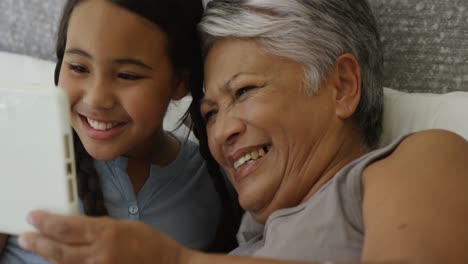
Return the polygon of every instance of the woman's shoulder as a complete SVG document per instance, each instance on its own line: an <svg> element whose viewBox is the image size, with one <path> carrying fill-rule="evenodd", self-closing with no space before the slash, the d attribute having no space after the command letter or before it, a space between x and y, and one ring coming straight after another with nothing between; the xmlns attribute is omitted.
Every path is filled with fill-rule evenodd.
<svg viewBox="0 0 468 264"><path fill-rule="evenodd" d="M427 130L415 133L409 135L400 142L388 156L372 164L364 171L363 178L364 183L371 181L380 180L384 177L374 176L376 175L388 175L392 178L405 177L425 177L446 171L454 166L463 166L466 162L466 158L468 155L468 142L462 137L452 132L445 130ZM425 172L430 169L433 173L425 174Z"/></svg>
<svg viewBox="0 0 468 264"><path fill-rule="evenodd" d="M409 135L400 142L395 148L393 152L381 161L376 163L377 166L383 166L382 168L392 170L395 165L404 165L408 167L413 167L419 165L418 161L421 162L427 161L427 159L439 159L443 162L451 163L456 161L451 161L448 157L455 155L459 152L463 153L468 150L468 143L462 136L446 130L434 130L436 129L417 132ZM412 161L415 163L410 163L407 161ZM431 166L431 165L426 163L426 165Z"/></svg>
<svg viewBox="0 0 468 264"><path fill-rule="evenodd" d="M403 139L388 156L372 164L364 170L362 179L363 193L362 209L365 225L367 245L363 250L365 259L389 256L413 256L429 254L441 257L447 257L448 248L460 247L458 243L451 243L458 240L462 245L467 241L465 224L468 217L468 196L466 196L466 186L468 186L468 142L463 138L451 132L439 130L431 130L412 134ZM426 249L420 246L423 242L427 245Z"/></svg>
<svg viewBox="0 0 468 264"><path fill-rule="evenodd" d="M404 188L410 189L415 193L422 193L428 185L433 184L443 187L450 188L454 185L459 184L468 184L468 164L467 160L468 154L468 141L455 133L443 130L427 130L412 134L403 139L388 156L368 166L364 171L362 176L362 180L364 192L370 191L383 194L388 189L393 187L392 193L396 195Z"/></svg>
<svg viewBox="0 0 468 264"><path fill-rule="evenodd" d="M413 153L414 151L429 150L433 150L433 152L425 154L428 155L433 154L437 155L444 150L457 149L461 150L465 149L466 150L468 142L461 136L453 132L447 130L437 129L430 130L426 130L414 133L405 138L399 145L396 150L399 155L403 155L409 152Z"/></svg>

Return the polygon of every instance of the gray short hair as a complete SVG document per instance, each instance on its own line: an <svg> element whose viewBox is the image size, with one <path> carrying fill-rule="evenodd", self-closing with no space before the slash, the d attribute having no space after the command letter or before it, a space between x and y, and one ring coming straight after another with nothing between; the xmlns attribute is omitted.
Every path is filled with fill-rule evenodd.
<svg viewBox="0 0 468 264"><path fill-rule="evenodd" d="M377 146L382 128L383 96L383 57L379 35L373 14L366 0L213 0L208 3L204 18L200 24L206 54L215 40L219 38L239 38L252 39L260 43L266 52L302 63L305 67L305 80L307 84L309 94L314 94L335 64L338 57L346 53L354 54L360 65L362 77L362 89L361 100L355 115L355 119L364 136L364 141L369 147L373 148Z"/></svg>

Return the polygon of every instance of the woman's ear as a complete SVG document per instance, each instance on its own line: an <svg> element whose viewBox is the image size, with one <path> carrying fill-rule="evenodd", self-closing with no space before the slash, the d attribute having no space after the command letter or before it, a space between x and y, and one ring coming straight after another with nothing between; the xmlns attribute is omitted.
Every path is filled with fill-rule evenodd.
<svg viewBox="0 0 468 264"><path fill-rule="evenodd" d="M346 119L353 115L359 103L361 94L361 75L360 66L356 58L352 54L346 53L338 58L336 64L332 70L331 75L328 81L330 82L334 98L336 115L342 119Z"/></svg>
<svg viewBox="0 0 468 264"><path fill-rule="evenodd" d="M189 74L185 73L181 75L181 77L176 80L175 81L175 87L173 91L171 99L175 101L179 100L186 96L189 92Z"/></svg>

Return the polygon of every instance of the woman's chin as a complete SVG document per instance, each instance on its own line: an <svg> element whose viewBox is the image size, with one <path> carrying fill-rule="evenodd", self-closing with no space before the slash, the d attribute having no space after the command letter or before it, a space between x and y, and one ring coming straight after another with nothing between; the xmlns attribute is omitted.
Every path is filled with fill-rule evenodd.
<svg viewBox="0 0 468 264"><path fill-rule="evenodd" d="M266 211L256 212L249 211L247 210L252 216L258 223L265 224L268 218L271 213L267 213Z"/></svg>
<svg viewBox="0 0 468 264"><path fill-rule="evenodd" d="M247 211L253 216L256 221L261 223L265 223L268 217L271 213L268 207L265 207L268 203L259 200L260 196L258 193L256 194L250 195L250 198L246 195L239 195L239 203L242 208Z"/></svg>

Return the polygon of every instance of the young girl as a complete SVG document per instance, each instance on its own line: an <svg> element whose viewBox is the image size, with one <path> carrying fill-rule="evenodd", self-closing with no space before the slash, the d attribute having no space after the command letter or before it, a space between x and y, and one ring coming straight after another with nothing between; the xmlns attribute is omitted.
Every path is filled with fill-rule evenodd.
<svg viewBox="0 0 468 264"><path fill-rule="evenodd" d="M162 122L169 103L185 96L191 87L202 85L202 64L196 26L203 11L201 0L107 0L103 1L69 0L66 5L58 33L57 52L58 60L55 73L55 83L68 93L71 106L71 120L75 135L78 187L83 213L92 216L109 216L120 219L140 220L187 246L195 249L212 250L228 249L233 246L235 225L229 223L235 223L223 179L216 167L208 167L200 155L197 145L163 130ZM12 236L7 239L0 263L43 263L42 259L22 250L18 245L17 237ZM214 242L216 234L223 241L230 237L230 242L222 245ZM209 177L208 170L212 171L213 181ZM219 226L225 227L224 232L220 231Z"/></svg>

